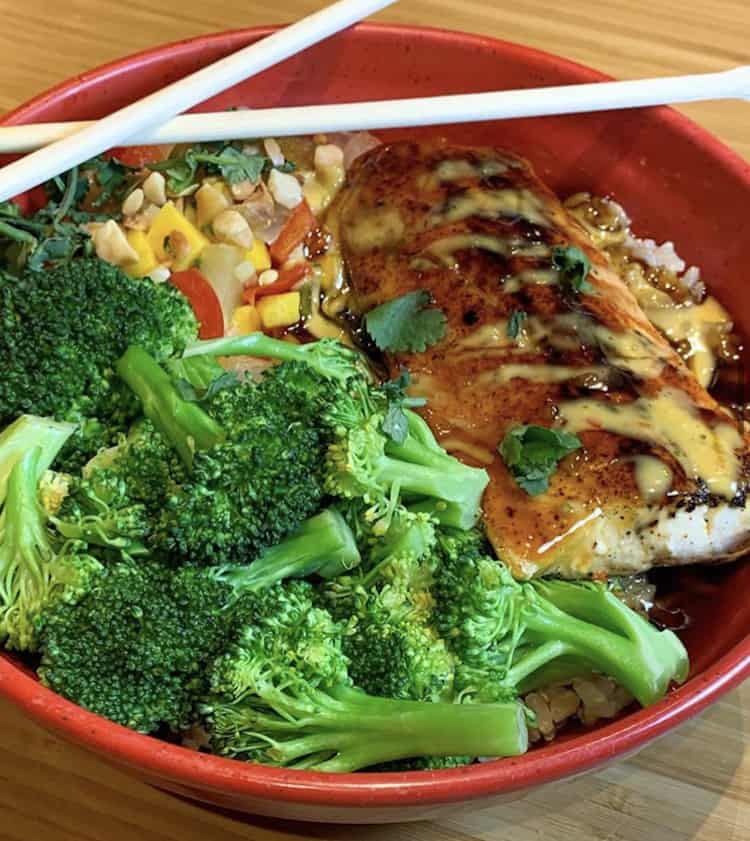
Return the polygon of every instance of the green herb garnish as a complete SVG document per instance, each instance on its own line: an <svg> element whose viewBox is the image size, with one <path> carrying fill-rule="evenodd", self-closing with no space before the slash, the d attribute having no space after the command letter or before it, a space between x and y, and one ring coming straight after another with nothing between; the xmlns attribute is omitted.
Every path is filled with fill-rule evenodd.
<svg viewBox="0 0 750 841"><path fill-rule="evenodd" d="M181 155L172 157L163 161L147 164L148 169L166 174L167 188L171 194L180 194L194 186L199 179L199 173L219 175L230 184L236 184L247 180L255 184L264 172L273 165L267 156L260 153L246 154L233 145L211 146L202 145L189 148ZM286 172L294 171L294 165L289 161L277 169Z"/></svg>
<svg viewBox="0 0 750 841"><path fill-rule="evenodd" d="M582 444L577 436L562 430L533 425L519 425L509 430L497 448L506 466L519 486L531 496L536 496L548 490L550 477L555 471L560 460L569 454L581 448Z"/></svg>
<svg viewBox="0 0 750 841"><path fill-rule="evenodd" d="M419 290L389 301L371 310L364 318L367 331L380 350L396 352L421 352L436 344L444 337L446 329L446 317L442 310L429 306L432 297L427 291Z"/></svg>
<svg viewBox="0 0 750 841"><path fill-rule="evenodd" d="M384 419L382 425L382 431L395 442L401 444L405 441L408 433L408 419L404 409L424 406L427 402L425 398L407 396L406 391L411 383L411 377L408 369L402 366L399 377L384 383L379 387L379 391L385 395L388 401Z"/></svg>
<svg viewBox="0 0 750 841"><path fill-rule="evenodd" d="M553 250L552 263L553 268L561 274L561 284L567 291L590 294L594 292L594 287L586 280L591 269L591 262L585 253L580 249L574 246L558 247Z"/></svg>
<svg viewBox="0 0 750 841"><path fill-rule="evenodd" d="M511 313L507 328L507 334L509 338L516 339L520 331L524 321L528 318L528 314L522 310L516 310Z"/></svg>
<svg viewBox="0 0 750 841"><path fill-rule="evenodd" d="M44 185L50 200L47 205L28 217L22 215L18 206L13 202L0 202L0 267L17 275L25 268L35 271L54 265L65 263L77 256L90 256L93 252L93 245L88 233L80 229L79 224L96 219L96 215L76 210L74 205L85 191L85 181L79 177L78 168L74 169Z"/></svg>

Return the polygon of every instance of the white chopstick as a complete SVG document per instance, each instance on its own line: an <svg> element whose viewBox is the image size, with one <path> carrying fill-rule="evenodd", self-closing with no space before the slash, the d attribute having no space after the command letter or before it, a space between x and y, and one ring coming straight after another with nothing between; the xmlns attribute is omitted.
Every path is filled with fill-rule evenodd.
<svg viewBox="0 0 750 841"><path fill-rule="evenodd" d="M258 137L300 135L326 132L404 127L621 109L713 99L750 99L750 65L726 71L708 74L506 91L355 103L181 115L156 128L118 141L118 145L131 145L225 140ZM0 127L0 153L31 151L87 128L92 124L85 122L72 122Z"/></svg>
<svg viewBox="0 0 750 841"><path fill-rule="evenodd" d="M120 145L130 137L144 132L241 81L293 55L381 9L392 4L396 0L341 0L258 41L80 130L0 169L0 201L8 199L114 146Z"/></svg>

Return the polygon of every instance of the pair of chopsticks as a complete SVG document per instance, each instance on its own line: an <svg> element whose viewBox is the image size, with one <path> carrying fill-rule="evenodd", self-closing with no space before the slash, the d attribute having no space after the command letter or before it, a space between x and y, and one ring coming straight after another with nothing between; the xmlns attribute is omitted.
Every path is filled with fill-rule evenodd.
<svg viewBox="0 0 750 841"><path fill-rule="evenodd" d="M96 122L51 123L0 128L0 153L33 152L0 170L0 201L8 199L114 146L227 140L243 137L299 135L358 129L381 129L621 109L713 99L750 99L750 65L722 72L687 76L370 102L195 114L174 116L391 4L396 0L340 0L332 5L291 25Z"/></svg>

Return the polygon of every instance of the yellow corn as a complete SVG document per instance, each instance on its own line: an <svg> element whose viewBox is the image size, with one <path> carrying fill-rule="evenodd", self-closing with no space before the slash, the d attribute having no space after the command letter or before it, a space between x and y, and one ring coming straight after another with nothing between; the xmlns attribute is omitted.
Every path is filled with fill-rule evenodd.
<svg viewBox="0 0 750 841"><path fill-rule="evenodd" d="M128 230L127 235L127 240L132 249L137 253L138 257L137 261L129 263L124 266L124 271L132 277L145 277L159 264L150 242L145 232L138 230Z"/></svg>
<svg viewBox="0 0 750 841"><path fill-rule="evenodd" d="M244 335L260 331L262 326L261 322L261 318L257 308L251 305L244 305L236 308L232 315L232 327L241 334Z"/></svg>
<svg viewBox="0 0 750 841"><path fill-rule="evenodd" d="M294 291L264 297L258 300L257 307L264 329L290 326L298 321L300 317L300 292Z"/></svg>
<svg viewBox="0 0 750 841"><path fill-rule="evenodd" d="M261 239L255 238L252 248L247 250L245 259L252 263L258 273L271 267L271 262L269 250L266 244Z"/></svg>
<svg viewBox="0 0 750 841"><path fill-rule="evenodd" d="M157 258L161 262L171 261L173 270L184 270L193 264L209 241L205 236L180 213L172 202L168 202L160 210L154 220L148 233L148 240ZM175 233L179 236L179 240L175 237ZM169 243L171 237L174 241Z"/></svg>

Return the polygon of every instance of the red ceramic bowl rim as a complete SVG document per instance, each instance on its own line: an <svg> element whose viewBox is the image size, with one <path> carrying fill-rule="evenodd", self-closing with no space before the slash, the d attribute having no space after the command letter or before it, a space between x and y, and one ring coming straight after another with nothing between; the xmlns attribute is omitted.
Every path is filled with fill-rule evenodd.
<svg viewBox="0 0 750 841"><path fill-rule="evenodd" d="M276 801L325 806L382 808L447 803L520 790L591 770L641 747L694 716L750 675L750 633L714 664L655 705L574 738L531 751L524 756L436 772L329 774L264 767L200 753L131 731L87 711L51 692L6 658L0 658L0 693L42 724L122 764L189 788L198 796L201 789ZM0 124L18 124L34 120L37 113L64 93L89 86L111 75L204 46L240 43L267 35L278 27L268 26L212 34L157 47L102 66L68 80L27 102L0 120ZM534 60L544 66L568 69L595 82L611 78L584 66L535 49L477 35L427 27L367 24L356 27L384 36L428 36L437 41L460 41ZM677 112L663 107L659 116L665 126L690 137L709 157L715 158L750 188L750 166L716 138Z"/></svg>

